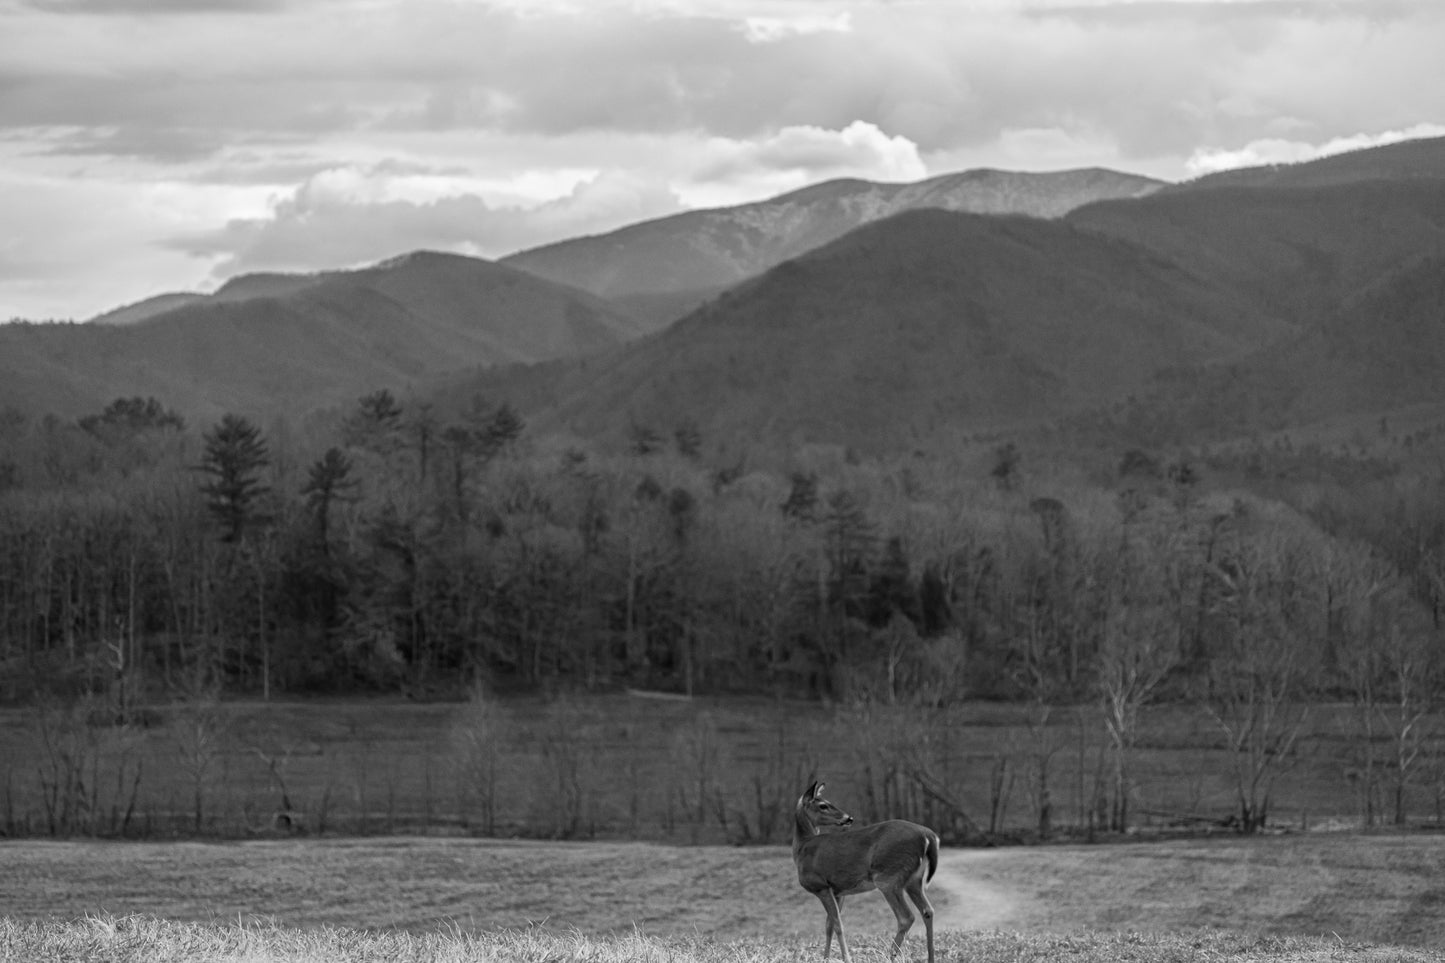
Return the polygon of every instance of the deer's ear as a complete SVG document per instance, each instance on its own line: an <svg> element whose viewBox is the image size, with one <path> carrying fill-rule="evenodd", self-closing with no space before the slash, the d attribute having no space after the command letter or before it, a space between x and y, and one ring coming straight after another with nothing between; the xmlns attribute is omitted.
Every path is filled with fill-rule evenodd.
<svg viewBox="0 0 1445 963"><path fill-rule="evenodd" d="M822 793L825 788L825 784L820 782L815 782L812 789L812 796L816 799L821 798Z"/></svg>
<svg viewBox="0 0 1445 963"><path fill-rule="evenodd" d="M810 800L816 797L821 788L818 782L813 781L803 795L803 800Z"/></svg>

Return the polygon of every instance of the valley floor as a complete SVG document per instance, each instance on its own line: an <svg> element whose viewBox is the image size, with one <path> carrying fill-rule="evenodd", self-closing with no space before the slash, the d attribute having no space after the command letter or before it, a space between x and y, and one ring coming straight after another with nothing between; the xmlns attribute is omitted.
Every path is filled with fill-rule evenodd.
<svg viewBox="0 0 1445 963"><path fill-rule="evenodd" d="M18 840L0 843L0 915L14 940L24 925L79 919L160 918L182 923L271 926L304 931L364 930L373 936L464 937L533 930L613 941L630 933L667 940L797 941L818 951L824 919L820 905L799 888L785 847L679 847L632 843L553 843L432 837L144 843ZM940 938L976 940L985 933L1019 933L1037 941L1084 933L1135 933L1146 943L1180 933L1237 935L1255 940L1323 939L1340 948L1364 943L1415 947L1440 960L1445 941L1445 836L1312 833L1250 839L1234 837L1165 842L945 851L932 889ZM851 939L860 947L885 945L894 923L882 898L869 894L849 900L845 919ZM921 924L910 937L910 947L922 942Z"/></svg>

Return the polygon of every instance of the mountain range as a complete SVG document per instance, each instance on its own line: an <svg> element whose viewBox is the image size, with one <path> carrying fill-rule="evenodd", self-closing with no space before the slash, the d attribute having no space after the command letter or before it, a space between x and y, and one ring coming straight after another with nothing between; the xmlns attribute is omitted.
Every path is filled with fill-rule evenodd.
<svg viewBox="0 0 1445 963"><path fill-rule="evenodd" d="M913 183L879 183L853 179L828 181L760 202L721 209L692 211L632 225L603 235L567 240L511 255L503 263L613 299L654 320L667 322L719 291L838 238L865 224L909 210L938 209L988 214L1023 214L1041 218L1059 217L1082 204L1105 199L1144 196L1166 186L1159 180L1101 169L1030 173L982 169L944 175Z"/></svg>
<svg viewBox="0 0 1445 963"><path fill-rule="evenodd" d="M1196 277L1138 245L1091 233L1067 222L919 209L872 223L736 287L660 334L597 358L551 366L544 376L518 372L482 377L486 392L514 397L553 426L585 436L621 435L633 422L668 431L683 421L697 424L708 437L790 444L819 439L874 450L932 444L956 429L1018 425L1104 402L1143 383L1155 369L1236 357L1290 334L1290 326L1251 310L1251 304Z"/></svg>
<svg viewBox="0 0 1445 963"><path fill-rule="evenodd" d="M739 285L657 335L584 363L558 363L541 372L487 372L470 389L514 397L541 425L586 436L622 436L636 423L663 429L686 420L720 443L825 441L865 449L927 449L969 432L1063 423L1083 412L1110 412L1125 404L1153 442L1216 438L1353 412L1374 412L1403 404L1445 400L1444 355L1445 313L1428 283L1445 253L1445 140L1384 147L1350 156L1266 171L1258 177L1208 178L1145 196L1088 203L1052 220L909 211L870 224Z"/></svg>
<svg viewBox="0 0 1445 963"><path fill-rule="evenodd" d="M102 315L93 324L0 326L0 404L75 417L122 395L151 395L187 414L296 412L346 402L381 386L441 398L473 392L510 399L537 430L619 439L634 425L694 424L718 444L751 439L780 446L821 440L873 450L930 447L970 432L1054 423L1082 412L1144 407L1163 437L1235 432L1399 405L1444 402L1445 138L1392 145L1296 165L1231 172L1175 185L1104 170L1038 175L975 170L906 185L834 180L753 205L682 214L519 253L499 263L421 251L357 271L237 277L211 295L168 295Z"/></svg>
<svg viewBox="0 0 1445 963"><path fill-rule="evenodd" d="M213 295L187 298L159 313L137 318L137 310L103 315L92 325L0 325L0 406L37 409L71 417L96 410L117 396L153 396L187 414L210 418L227 411L291 413L347 402L377 387L419 388L438 373L469 367L540 361L599 350L639 336L642 327L631 316L593 295L480 259L430 252L414 252L361 270L305 275L255 275L236 279Z"/></svg>

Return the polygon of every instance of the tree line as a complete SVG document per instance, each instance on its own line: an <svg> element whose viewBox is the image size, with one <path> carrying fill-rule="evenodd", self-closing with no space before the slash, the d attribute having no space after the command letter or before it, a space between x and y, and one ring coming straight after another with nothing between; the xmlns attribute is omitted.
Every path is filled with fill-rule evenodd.
<svg viewBox="0 0 1445 963"><path fill-rule="evenodd" d="M709 456L695 426L633 426L626 449L612 452L531 434L511 406L480 401L447 413L379 392L306 432L228 414L197 432L152 399L124 399L76 423L0 415L0 655L11 698L102 694L119 722L138 705L180 693L251 694L399 691L450 694L479 683L496 691L659 689L683 693L766 692L860 704L952 705L975 698L1014 699L1039 708L1080 702L1100 706L1111 753L1107 823L1127 826L1142 708L1160 700L1206 705L1238 763L1239 819L1252 827L1267 818L1271 782L1299 733L1310 701L1346 701L1358 707L1358 746L1382 813L1432 752L1445 580L1445 506L1438 478L1371 495L1306 486L1273 498L1211 486L1190 456L1125 451L1105 475L1030 465L1028 453L1006 442L968 458L870 459L814 448L772 467Z"/></svg>

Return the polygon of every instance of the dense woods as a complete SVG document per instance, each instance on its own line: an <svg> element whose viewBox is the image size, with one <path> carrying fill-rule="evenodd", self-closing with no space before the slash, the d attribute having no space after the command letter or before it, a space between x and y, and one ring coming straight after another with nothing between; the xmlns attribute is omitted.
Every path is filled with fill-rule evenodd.
<svg viewBox="0 0 1445 963"><path fill-rule="evenodd" d="M193 427L152 399L126 399L73 423L6 416L0 480L0 658L7 701L54 703L84 697L117 724L145 705L177 698L399 692L421 697L456 696L477 687L496 692L612 691L630 687L688 693L767 693L861 706L949 707L980 699L1096 707L1109 760L1108 825L1127 826L1142 709L1170 701L1205 707L1233 751L1244 828L1266 819L1272 781L1301 731L1308 702L1352 704L1378 819L1432 755L1445 579L1445 507L1439 481L1377 472L1372 480L1290 482L1257 470L1261 453L1121 451L1104 472L1069 469L1011 441L988 442L954 458L860 459L841 449L807 448L768 468L713 460L695 425L633 426L628 451L605 452L532 437L510 405L479 402L449 413L378 392L303 432L283 421L264 428L238 414ZM1269 497L1239 482L1267 474Z"/></svg>

